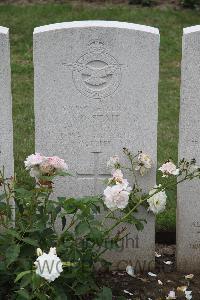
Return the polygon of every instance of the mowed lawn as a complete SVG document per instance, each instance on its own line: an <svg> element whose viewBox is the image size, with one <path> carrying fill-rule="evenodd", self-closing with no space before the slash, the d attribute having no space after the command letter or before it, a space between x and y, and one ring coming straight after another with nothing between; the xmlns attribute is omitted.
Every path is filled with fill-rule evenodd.
<svg viewBox="0 0 200 300"><path fill-rule="evenodd" d="M57 22L92 19L125 21L158 27L161 35L160 60L159 108L158 139L158 164L171 157L177 163L178 123L180 83L181 41L183 27L194 25L200 23L200 12L190 10L178 11L162 8L143 8L125 5L111 5L101 6L85 4L85 5L72 2L68 4L18 5L0 5L0 25L10 27L11 47L12 77L13 109L14 127L14 140L15 170L17 174L18 181L26 186L31 186L33 183L24 169L23 162L26 156L34 152L34 124L33 101L33 75L32 52L32 34L34 27ZM168 202L168 208L166 212L157 218L157 229L170 230L175 230L175 221L176 191L173 192ZM161 181L160 176L157 181Z"/></svg>

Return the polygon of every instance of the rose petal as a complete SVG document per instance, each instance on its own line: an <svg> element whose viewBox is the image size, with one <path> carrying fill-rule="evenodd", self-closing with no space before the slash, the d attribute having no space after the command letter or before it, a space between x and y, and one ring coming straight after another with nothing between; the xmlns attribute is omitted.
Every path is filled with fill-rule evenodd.
<svg viewBox="0 0 200 300"><path fill-rule="evenodd" d="M124 293L128 294L132 296L134 295L130 292L126 290L124 290Z"/></svg>
<svg viewBox="0 0 200 300"><path fill-rule="evenodd" d="M188 275L187 276L186 274L185 279L189 279L190 280L194 278L194 274L190 274Z"/></svg>
<svg viewBox="0 0 200 300"><path fill-rule="evenodd" d="M170 265L174 263L171 261L165 261L163 262L167 265Z"/></svg>
<svg viewBox="0 0 200 300"><path fill-rule="evenodd" d="M155 253L155 257L159 258L160 256L161 258L161 254L158 254L156 251Z"/></svg>
<svg viewBox="0 0 200 300"><path fill-rule="evenodd" d="M157 277L157 275L151 272L148 272L148 275L152 277Z"/></svg>
<svg viewBox="0 0 200 300"><path fill-rule="evenodd" d="M177 291L184 292L187 290L187 286L179 286L181 287L177 287Z"/></svg>
<svg viewBox="0 0 200 300"><path fill-rule="evenodd" d="M127 274L131 276L131 277L135 277L134 270L134 268L130 265L129 264L126 268L126 270Z"/></svg>

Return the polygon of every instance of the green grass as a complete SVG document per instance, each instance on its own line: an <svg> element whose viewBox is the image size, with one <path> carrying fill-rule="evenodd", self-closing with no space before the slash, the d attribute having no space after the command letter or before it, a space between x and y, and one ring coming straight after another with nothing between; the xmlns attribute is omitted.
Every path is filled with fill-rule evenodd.
<svg viewBox="0 0 200 300"><path fill-rule="evenodd" d="M159 108L158 141L158 164L170 157L175 161L177 160L178 123L179 101L180 77L181 47L181 39L183 27L199 24L200 13L196 11L185 10L183 11L177 11L168 9L150 8L142 8L125 5L121 6L117 5L98 6L80 5L65 4L25 5L27 6L3 5L0 6L0 25L5 26L10 28L11 38L12 83L13 101L14 137L15 169L18 175L18 181L30 186L31 182L24 169L23 162L26 156L34 151L34 125L33 102L33 76L32 53L32 34L34 27L51 23L76 20L98 19L107 20L117 20L143 24L158 27L161 35L160 60ZM157 219L157 229L175 229L175 222L176 192L175 190L169 201L167 211Z"/></svg>

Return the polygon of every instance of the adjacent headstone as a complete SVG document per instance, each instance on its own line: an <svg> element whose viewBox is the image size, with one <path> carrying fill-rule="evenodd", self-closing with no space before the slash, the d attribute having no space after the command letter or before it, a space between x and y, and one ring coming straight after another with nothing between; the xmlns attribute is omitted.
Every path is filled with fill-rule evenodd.
<svg viewBox="0 0 200 300"><path fill-rule="evenodd" d="M182 63L181 99L180 108L179 148L179 159L184 158L188 160L196 157L198 166L200 163L200 26L195 26L184 29L183 38ZM178 186L177 220L177 266L179 271L190 272L200 271L200 187L199 180L193 180L193 181L185 182Z"/></svg>
<svg viewBox="0 0 200 300"><path fill-rule="evenodd" d="M35 99L36 151L46 155L58 155L66 160L74 177L61 180L57 184L57 194L62 195L76 196L93 195L104 192L104 179L110 177L110 173L105 164L114 153L121 156L123 146L136 153L141 149L150 154L154 162L154 166L151 172L141 180L141 184L148 189L155 185L156 179L157 147L157 109L159 66L159 33L157 29L150 27L128 23L99 21L84 21L55 24L36 28L34 32ZM132 226L127 225L129 234L122 244L122 250L118 253L110 253L109 258L113 260L114 268L123 269L130 263L138 269L153 269L154 265L155 230L154 225L154 216L141 211L142 218L148 219L143 232L139 232Z"/></svg>
<svg viewBox="0 0 200 300"><path fill-rule="evenodd" d="M11 85L11 81L10 58L10 54L9 33L9 29L4 27L0 27L0 169L2 172L4 167L5 176L8 177L14 176L14 169L13 146L13 134L12 113L12 108ZM15 202L11 201L10 203L13 207L14 203ZM13 208L13 219L15 213Z"/></svg>
<svg viewBox="0 0 200 300"><path fill-rule="evenodd" d="M11 85L11 81L10 60L10 56L9 33L9 29L4 27L0 27L0 167L1 171L4 165L5 169L6 176L13 176L14 174L13 146L13 135L12 114L12 108Z"/></svg>

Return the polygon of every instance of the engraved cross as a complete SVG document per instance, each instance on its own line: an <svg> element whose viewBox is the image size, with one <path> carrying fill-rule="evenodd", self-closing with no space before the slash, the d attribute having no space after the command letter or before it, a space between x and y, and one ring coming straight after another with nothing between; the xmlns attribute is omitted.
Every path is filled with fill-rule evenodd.
<svg viewBox="0 0 200 300"><path fill-rule="evenodd" d="M110 174L108 173L103 173L99 172L99 154L102 152L90 152L93 154L94 160L93 169L93 173L88 173L90 174L84 173L78 173L76 174L78 179L93 179L94 193L96 194L98 192L97 189L98 179L105 179L110 177Z"/></svg>

